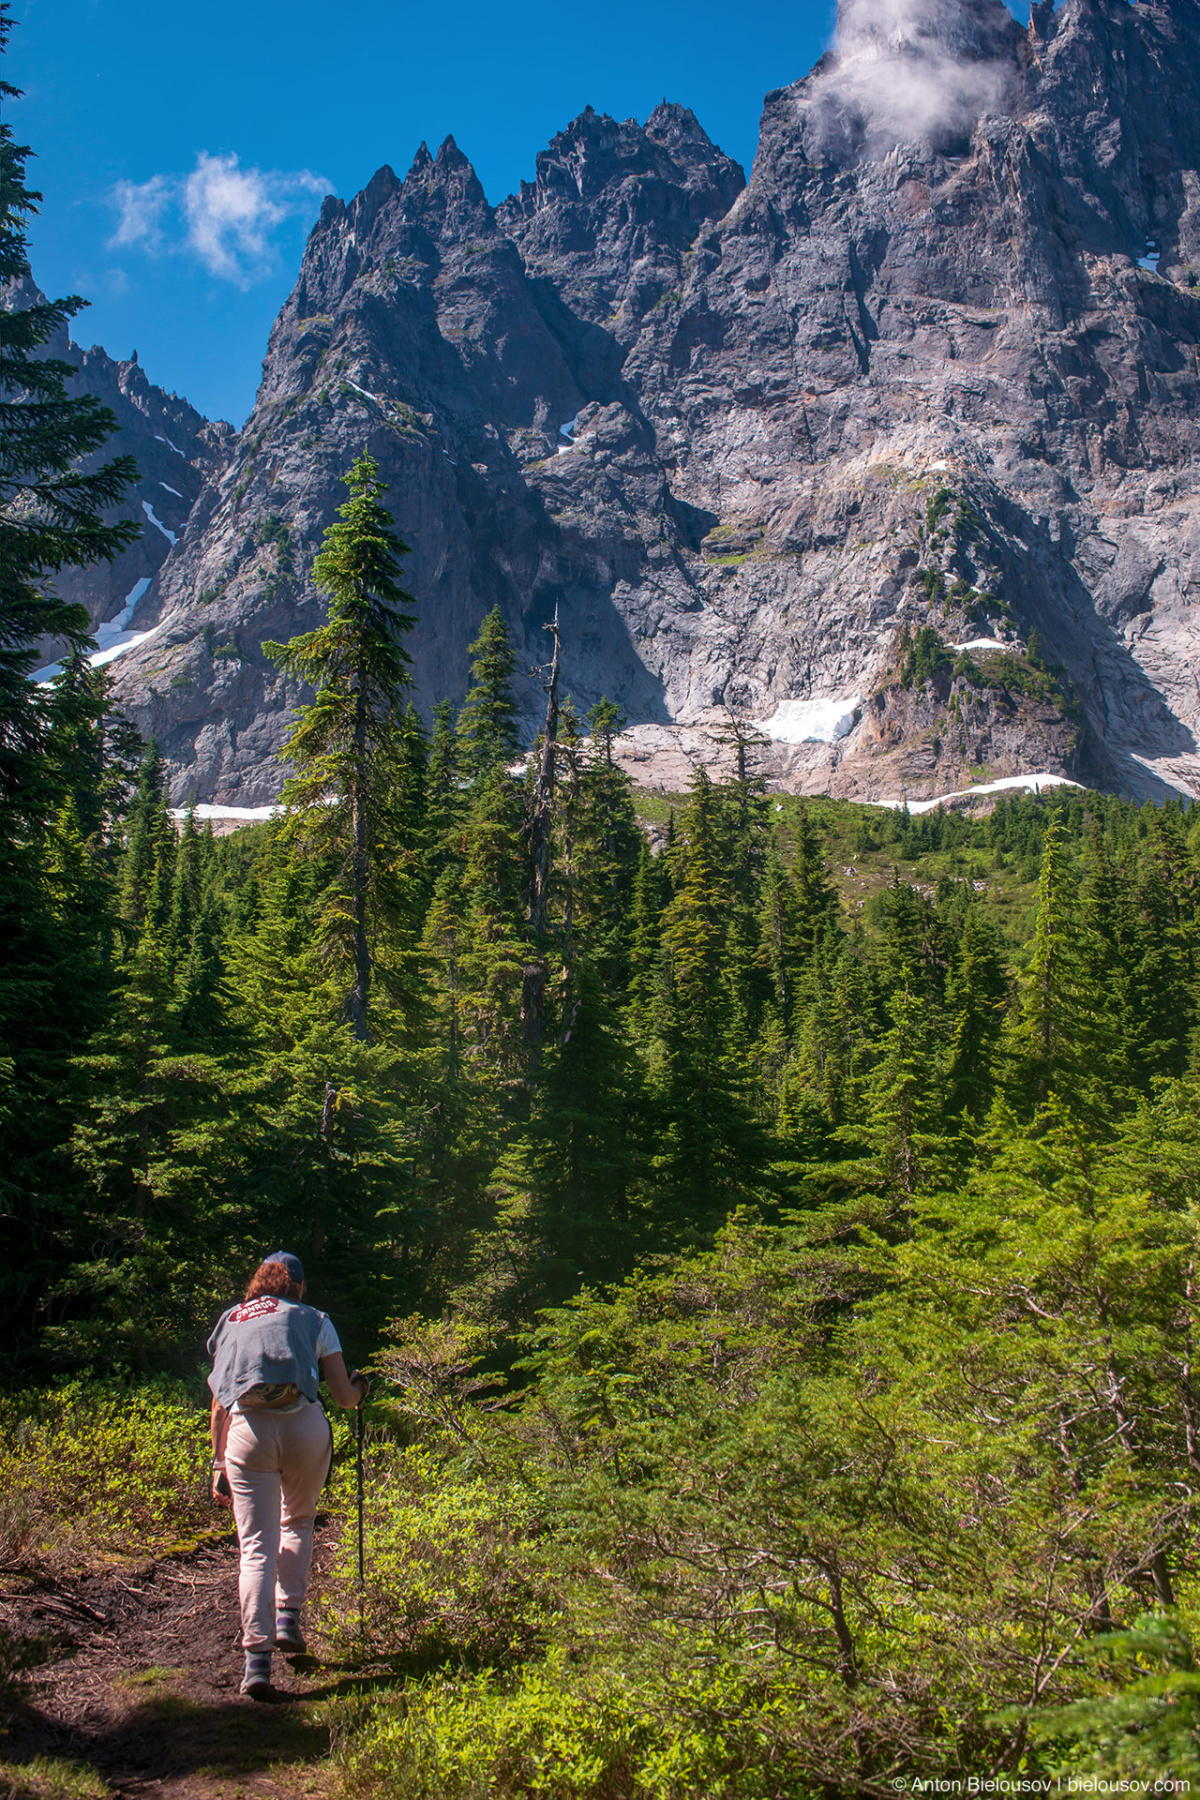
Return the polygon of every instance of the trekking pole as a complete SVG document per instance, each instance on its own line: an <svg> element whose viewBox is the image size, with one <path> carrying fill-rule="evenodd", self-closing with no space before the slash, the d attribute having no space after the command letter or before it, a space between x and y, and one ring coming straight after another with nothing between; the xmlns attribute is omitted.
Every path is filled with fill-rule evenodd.
<svg viewBox="0 0 1200 1800"><path fill-rule="evenodd" d="M362 1399L355 1410L356 1465L357 1493L357 1568L360 1623L360 1640L365 1637L364 1578L364 1513L363 1490L363 1426Z"/></svg>

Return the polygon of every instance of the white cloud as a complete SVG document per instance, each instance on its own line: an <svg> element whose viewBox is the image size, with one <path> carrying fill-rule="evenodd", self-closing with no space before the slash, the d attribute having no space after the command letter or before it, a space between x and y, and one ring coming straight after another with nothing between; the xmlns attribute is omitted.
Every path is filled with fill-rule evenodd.
<svg viewBox="0 0 1200 1800"><path fill-rule="evenodd" d="M111 247L138 245L153 252L159 248L162 242L161 219L171 199L171 183L165 175L156 175L146 182L138 185L127 180L118 181L109 198L119 214L117 230L109 241Z"/></svg>
<svg viewBox="0 0 1200 1800"><path fill-rule="evenodd" d="M109 242L112 247L138 247L152 254L185 252L195 257L211 274L246 287L267 274L275 263L274 233L290 219L311 212L315 200L330 190L327 181L309 171L271 171L241 167L236 153L213 155L201 150L193 171L185 177L158 173L145 183L119 182L110 193L110 203L118 213L118 228Z"/></svg>
<svg viewBox="0 0 1200 1800"><path fill-rule="evenodd" d="M201 151L195 169L185 182L183 200L189 247L212 273L245 285L267 270L272 260L271 231L291 215L308 210L314 198L328 192L328 183L306 170L289 173L239 168L237 155L213 156Z"/></svg>

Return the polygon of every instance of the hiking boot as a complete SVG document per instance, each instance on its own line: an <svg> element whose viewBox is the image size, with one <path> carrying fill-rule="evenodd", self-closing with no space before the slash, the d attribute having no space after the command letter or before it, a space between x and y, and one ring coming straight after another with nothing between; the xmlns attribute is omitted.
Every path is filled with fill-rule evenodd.
<svg viewBox="0 0 1200 1800"><path fill-rule="evenodd" d="M278 1610L276 1617L276 1647L290 1653L303 1653L306 1649L306 1643L300 1630L298 1612L290 1610Z"/></svg>
<svg viewBox="0 0 1200 1800"><path fill-rule="evenodd" d="M258 1700L267 1699L271 1694L271 1651L252 1651L245 1654L245 1669L240 1689L242 1695Z"/></svg>

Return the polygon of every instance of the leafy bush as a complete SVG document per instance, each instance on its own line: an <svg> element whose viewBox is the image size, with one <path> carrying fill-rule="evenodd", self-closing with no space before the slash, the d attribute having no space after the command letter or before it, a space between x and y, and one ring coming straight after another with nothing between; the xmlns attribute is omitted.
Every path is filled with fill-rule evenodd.
<svg viewBox="0 0 1200 1800"><path fill-rule="evenodd" d="M345 1531L333 1572L333 1589L327 1613L334 1638L369 1654L424 1668L448 1659L476 1665L495 1660L517 1661L538 1646L552 1602L538 1573L530 1542L534 1519L530 1493L504 1481L488 1485L482 1478L454 1477L426 1450L391 1448L373 1455L368 1515L365 1527L365 1644L358 1641L356 1534Z"/></svg>
<svg viewBox="0 0 1200 1800"><path fill-rule="evenodd" d="M387 1796L392 1800L505 1800L509 1796L536 1796L538 1800L691 1800L694 1796L719 1794L733 1800L801 1800L815 1791L800 1775L780 1724L794 1697L725 1668L684 1681L602 1665L577 1668L558 1653L507 1683L490 1671L462 1680L439 1679L405 1688L352 1737L343 1757L345 1791L354 1796Z"/></svg>
<svg viewBox="0 0 1200 1800"><path fill-rule="evenodd" d="M77 1380L37 1394L6 1397L0 1405L0 1555L9 1564L161 1550L194 1537L215 1523L205 1481L209 1458L207 1416L186 1384L161 1378L127 1385L117 1380Z"/></svg>

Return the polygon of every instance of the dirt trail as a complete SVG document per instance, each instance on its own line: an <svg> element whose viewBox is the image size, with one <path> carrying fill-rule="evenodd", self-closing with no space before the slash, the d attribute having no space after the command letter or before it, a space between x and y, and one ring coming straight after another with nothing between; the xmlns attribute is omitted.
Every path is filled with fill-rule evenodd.
<svg viewBox="0 0 1200 1800"><path fill-rule="evenodd" d="M232 1538L185 1555L56 1582L6 1579L0 1597L0 1619L15 1635L54 1634L64 1653L35 1672L30 1702L18 1717L1 1751L0 1800L23 1800L50 1791L33 1776L22 1786L21 1769L37 1756L68 1760L92 1769L110 1796L131 1800L280 1800L298 1795L325 1796L330 1790L329 1733L314 1703L357 1685L350 1671L307 1657L274 1656L273 1679L279 1695L272 1704L247 1701L238 1694L242 1660L238 1645L236 1546ZM313 1588L331 1562L340 1527L330 1524L318 1529Z"/></svg>

